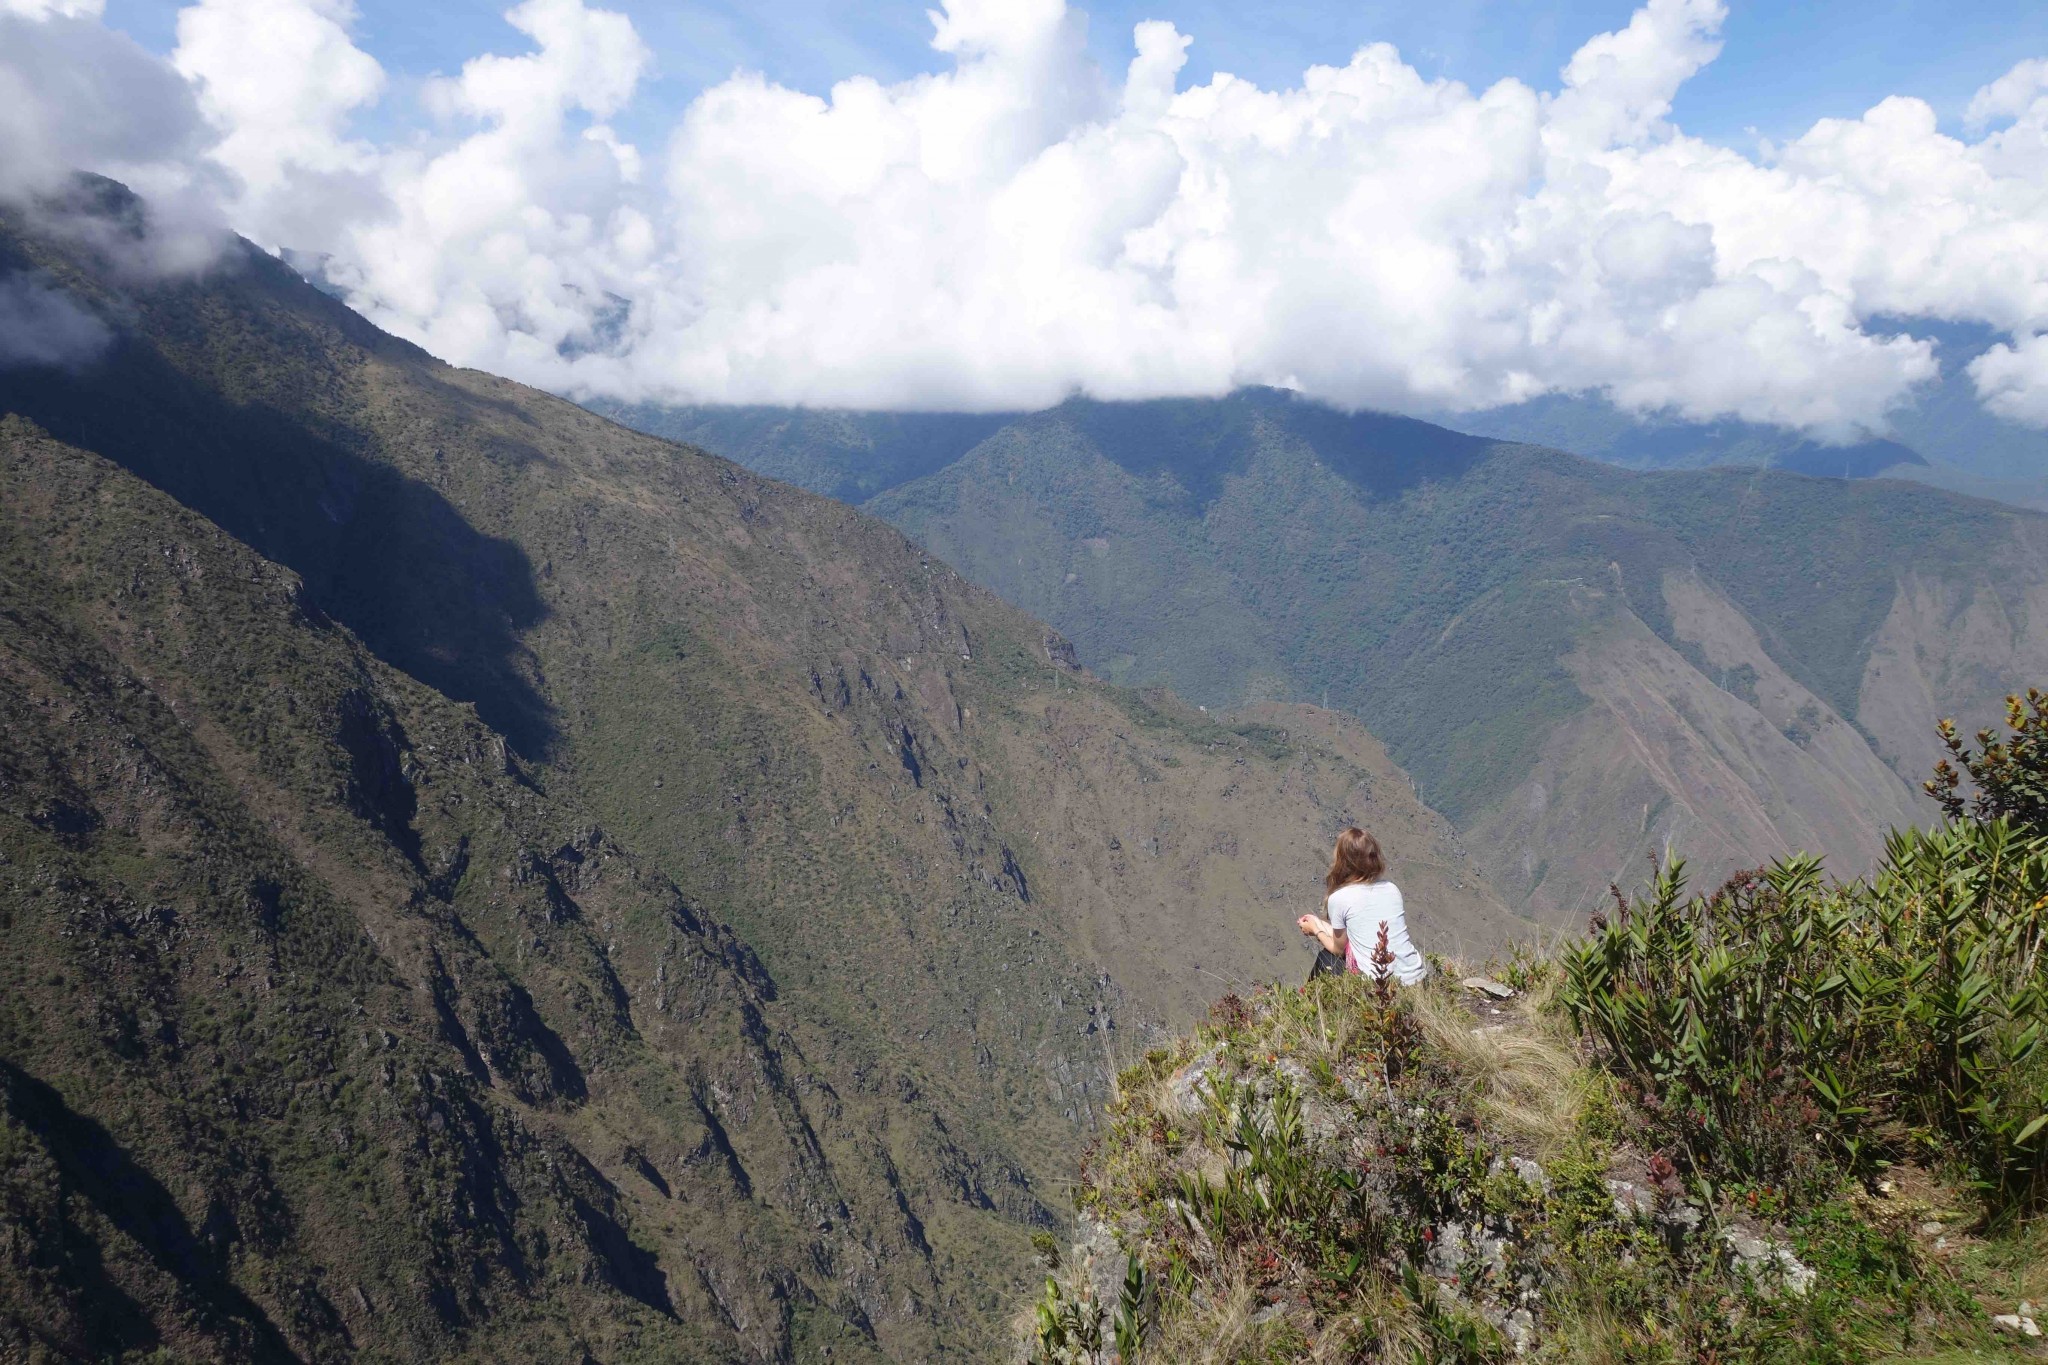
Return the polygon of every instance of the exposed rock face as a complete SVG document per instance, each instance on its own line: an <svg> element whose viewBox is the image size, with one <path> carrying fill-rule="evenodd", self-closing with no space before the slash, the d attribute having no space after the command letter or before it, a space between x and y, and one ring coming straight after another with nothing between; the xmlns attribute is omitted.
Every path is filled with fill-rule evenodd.
<svg viewBox="0 0 2048 1365"><path fill-rule="evenodd" d="M1992 1321L1994 1325L2006 1331L2030 1338L2039 1338L2043 1336L2043 1331L2030 1313L2024 1311L2016 1313L1992 1315ZM2021 1305L2024 1310L2029 1305Z"/></svg>
<svg viewBox="0 0 2048 1365"><path fill-rule="evenodd" d="M1935 714L1954 717L1965 735L2003 719L1999 698L2048 676L2048 586L2039 582L2039 546L2023 542L2005 551L2005 577L1958 584L1920 573L1901 574L1895 599L1872 643L1858 696L1856 719L1896 769L1917 779L1945 755L1930 727L1913 719Z"/></svg>
<svg viewBox="0 0 2048 1365"><path fill-rule="evenodd" d="M1802 1297L1808 1293L1816 1278L1815 1272L1799 1260L1790 1248L1767 1237L1740 1227L1730 1227L1723 1230L1722 1239L1738 1269L1766 1292L1784 1291Z"/></svg>
<svg viewBox="0 0 2048 1365"><path fill-rule="evenodd" d="M1592 705L1551 733L1532 773L1469 831L1497 885L1522 888L1550 910L1584 912L1600 903L1610 882L1630 883L1642 875L1646 853L1684 858L1706 878L1796 851L1825 852L1846 869L1867 867L1881 855L1885 834L1920 818L1915 795L1851 724L1772 662L1747 620L1713 588L1693 575L1668 575L1664 584L1677 645L1691 646L1704 669L1658 636L1611 594L1587 588L1576 599L1589 624L1585 641L1564 661Z"/></svg>
<svg viewBox="0 0 2048 1365"><path fill-rule="evenodd" d="M1187 1061L1175 1071L1168 1082L1176 1110L1182 1117L1193 1118L1202 1113L1205 1107L1203 1089L1211 1079L1221 1050L1213 1048Z"/></svg>

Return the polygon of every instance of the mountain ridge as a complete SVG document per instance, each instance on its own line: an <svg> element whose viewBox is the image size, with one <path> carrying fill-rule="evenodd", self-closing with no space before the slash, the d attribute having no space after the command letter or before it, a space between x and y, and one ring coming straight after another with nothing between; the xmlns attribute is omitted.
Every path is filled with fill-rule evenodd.
<svg viewBox="0 0 2048 1365"><path fill-rule="evenodd" d="M1108 404L1083 399L1009 422L939 471L908 478L864 503L985 585L1059 626L1088 662L1116 681L1164 684L1215 707L1257 697L1323 700L1364 719L1466 836L1506 898L1552 916L1590 907L1648 851L1689 855L1711 872L1817 844L1853 870L1875 860L1887 828L1915 818L1918 782L1936 756L1925 715L1987 721L2039 653L2047 620L2032 599L2042 573L2043 525L2037 515L1890 480L1834 481L1769 470L1626 471L1556 451L1465 435L1412 419L1336 412L1271 389L1220 399ZM745 450L805 439L806 421L748 412ZM856 442L773 453L786 468L862 458ZM1980 621L1957 655L1919 598Z"/></svg>

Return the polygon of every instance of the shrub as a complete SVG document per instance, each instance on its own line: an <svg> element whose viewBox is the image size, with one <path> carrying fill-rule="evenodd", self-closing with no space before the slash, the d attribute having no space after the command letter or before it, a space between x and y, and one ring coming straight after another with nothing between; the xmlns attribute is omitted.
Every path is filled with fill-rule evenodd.
<svg viewBox="0 0 2048 1365"><path fill-rule="evenodd" d="M1953 720L1939 721L1937 731L1952 760L1938 762L1933 779L1923 786L1940 803L1950 820L2008 818L2035 834L2048 834L2048 694L2031 687L2024 698L2014 694L2006 699L2010 737L2000 742L1989 729L1978 732L1976 752L1965 749ZM1965 773L1975 793L1966 801L1961 790Z"/></svg>
<svg viewBox="0 0 2048 1365"><path fill-rule="evenodd" d="M1691 1169L1818 1194L1842 1171L1861 1174L1876 1161L1914 1154L1961 1165L1995 1220L2040 1209L2048 1192L2048 1062L2042 1046L2048 1015L2040 958L2048 893L2048 839L2000 818L1892 835L1883 865L1868 882L1828 883L1815 860L1798 856L1732 880L1710 896L1686 896L1681 864L1661 874L1651 892L1563 951L1559 999L1615 1072L1634 1088L1661 1141L1685 1156Z"/></svg>

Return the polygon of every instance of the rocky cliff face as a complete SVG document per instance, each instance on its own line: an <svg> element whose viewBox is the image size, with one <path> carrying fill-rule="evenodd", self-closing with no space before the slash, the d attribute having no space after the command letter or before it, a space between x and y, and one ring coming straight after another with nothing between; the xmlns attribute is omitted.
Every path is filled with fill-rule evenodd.
<svg viewBox="0 0 2048 1365"><path fill-rule="evenodd" d="M1922 773L1944 755L1932 730L1910 723L1915 714L1957 714L1956 697L1971 699L1960 708L1966 734L1996 720L1989 705L1995 693L2017 690L2048 672L2048 597L2040 539L2033 537L2006 545L1999 574L1959 582L1921 573L1902 573L1885 619L1873 637L1858 692L1856 720L1894 767L1909 774Z"/></svg>
<svg viewBox="0 0 2048 1365"><path fill-rule="evenodd" d="M1845 870L1869 867L1882 855L1886 833L1924 818L1920 797L1851 723L1785 672L1766 652L1746 618L1696 574L1671 574L1664 584L1671 640L1663 639L1611 593L1582 587L1574 596L1587 630L1564 663L1590 705L1551 732L1532 771L1501 801L1473 822L1468 836L1497 885L1529 888L1546 907L1572 908L1595 904L1609 883L1632 884L1647 874L1646 858L1685 858L1707 881L1734 868L1798 851L1823 851Z"/></svg>
<svg viewBox="0 0 2048 1365"><path fill-rule="evenodd" d="M0 1325L10 1349L95 1359L161 1347L185 1358L491 1357L516 1349L609 1354L661 1344L689 1355L784 1355L796 1320L822 1308L912 1355L940 1341L901 1296L934 1294L930 1251L862 1121L817 1073L773 1003L775 985L749 950L654 870L548 794L473 713L382 665L310 602L301 581L119 470L9 417L0 428L0 706L0 888L8 976L4 1019L7 1245L0 1275Z"/></svg>

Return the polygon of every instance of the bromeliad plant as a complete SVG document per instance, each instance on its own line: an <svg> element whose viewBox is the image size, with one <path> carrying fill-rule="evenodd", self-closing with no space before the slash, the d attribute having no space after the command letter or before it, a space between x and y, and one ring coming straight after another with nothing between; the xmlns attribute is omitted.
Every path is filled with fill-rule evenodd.
<svg viewBox="0 0 2048 1365"><path fill-rule="evenodd" d="M1615 1071L1638 1087L1644 1108L1695 1172L1819 1190L1841 1169L1854 1173L1908 1154L1961 1167L1996 1220L2039 1210L2048 1199L2048 996L2041 981L2044 909L2048 909L2048 840L2001 818L1893 835L1882 868L1867 882L1829 883L1813 858L1796 857L1732 880L1709 897L1686 896L1681 864L1662 872L1647 898L1628 904L1563 953L1560 999Z"/></svg>
<svg viewBox="0 0 2048 1365"><path fill-rule="evenodd" d="M1042 1296L1035 1309L1036 1325L1033 1365L1096 1365L1103 1359L1105 1311L1101 1305L1085 1295L1068 1295L1055 1277L1048 1276Z"/></svg>
<svg viewBox="0 0 2048 1365"><path fill-rule="evenodd" d="M1129 1254L1114 1316L1085 1292L1072 1296L1063 1289L1056 1276L1049 1276L1035 1312L1035 1332L1031 1357L1032 1365L1107 1365L1111 1362L1135 1362L1150 1333L1151 1318L1156 1310L1156 1289L1138 1254ZM1105 1340L1105 1322L1110 1336Z"/></svg>

